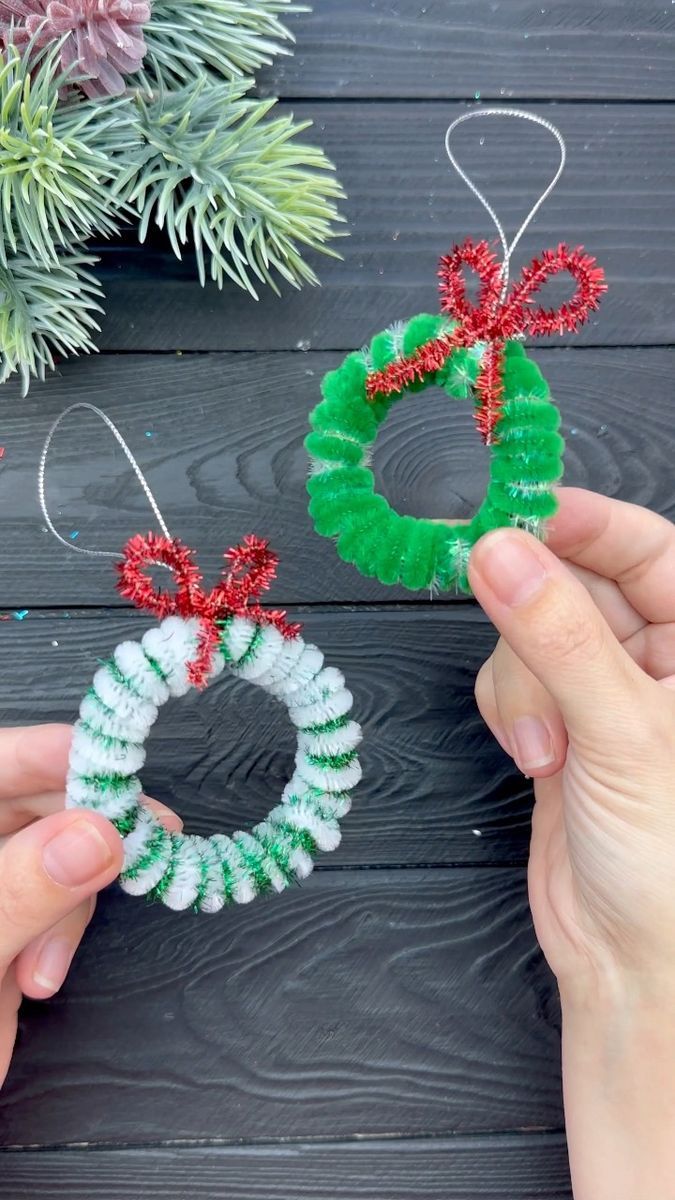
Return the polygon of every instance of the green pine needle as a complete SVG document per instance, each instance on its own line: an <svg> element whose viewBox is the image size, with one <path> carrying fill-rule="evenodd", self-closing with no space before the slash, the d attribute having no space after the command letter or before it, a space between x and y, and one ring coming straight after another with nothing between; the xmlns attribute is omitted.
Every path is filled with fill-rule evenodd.
<svg viewBox="0 0 675 1200"><path fill-rule="evenodd" d="M98 260L85 254L69 252L48 271L23 254L9 259L5 266L0 265L0 383L4 383L12 373L19 372L22 378L23 394L27 393L31 376L44 380L46 371L54 368L54 353L64 356L95 351L92 334L100 329L92 313L103 311L98 301L103 295L98 283L86 269Z"/></svg>
<svg viewBox="0 0 675 1200"><path fill-rule="evenodd" d="M119 155L127 152L134 135L131 120L134 103L128 98L102 102L77 102L59 104L57 69L58 45L29 66L30 49L23 56L11 46L0 64L0 264L8 266L8 255L24 252L35 262L50 267L58 261L59 248L84 239L95 232L107 236L116 231L115 213L117 206L112 185L119 170Z"/></svg>
<svg viewBox="0 0 675 1200"><path fill-rule="evenodd" d="M336 256L325 243L337 234L333 225L341 220L334 203L344 194L332 173L333 167L321 150L294 140L311 122L295 124L289 115L266 119L276 101L245 98L250 83L218 84L204 72L192 85L171 94L162 90L152 102L139 96L137 128L144 146L131 156L135 160L119 181L120 194L140 212L140 237L143 242L151 222L166 229L177 257L188 243L194 244L201 283L208 274L221 288L226 276L257 298L254 278L277 289L274 272L293 285L318 282L315 273L302 257L301 248L307 247Z"/></svg>
<svg viewBox="0 0 675 1200"><path fill-rule="evenodd" d="M274 55L288 52L282 43L294 40L277 14L307 11L305 6L291 3L287 0L192 0L188 7L183 0L155 0L151 21L144 30L148 52L144 72L154 82L161 80L167 85L183 85L201 74L204 66L225 80L249 76L264 64L270 63Z"/></svg>

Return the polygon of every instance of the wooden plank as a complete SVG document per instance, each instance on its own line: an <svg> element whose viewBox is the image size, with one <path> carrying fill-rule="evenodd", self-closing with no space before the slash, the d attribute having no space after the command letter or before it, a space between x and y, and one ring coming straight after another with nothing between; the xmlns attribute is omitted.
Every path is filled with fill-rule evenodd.
<svg viewBox="0 0 675 1200"><path fill-rule="evenodd" d="M668 2L637 4L624 0L473 0L373 0L366 6L361 0L322 0L311 14L301 14L291 22L297 41L294 57L282 57L259 77L263 94L297 97L348 97L473 99L477 91L483 100L510 101L521 98L564 99L672 99L675 95L672 65L675 52L675 17Z"/></svg>
<svg viewBox="0 0 675 1200"><path fill-rule="evenodd" d="M349 197L343 207L351 237L340 243L345 262L313 259L323 281L323 291L285 289L281 300L266 290L258 304L234 287L200 289L191 255L181 265L167 250L106 249L100 272L108 294L108 313L100 343L107 350L166 350L287 349L306 344L316 349L353 349L393 321L427 310L437 311L436 272L439 256L467 236L491 238L494 233L486 216L466 187L451 173L442 147L446 126L466 108L458 103L300 103L294 106L296 116L316 119L311 135L334 159ZM585 244L605 267L611 289L598 314L580 334L565 338L575 344L671 344L675 319L675 210L669 201L675 189L674 129L669 105L576 105L563 107L540 104L533 109L557 122L569 146L566 174L519 247L513 264L516 271L543 248L563 241ZM475 122L458 132L456 149L491 199L507 229L514 232L555 169L556 150L547 132L516 121Z"/></svg>
<svg viewBox="0 0 675 1200"><path fill-rule="evenodd" d="M487 733L473 701L473 680L495 639L487 623L474 609L427 611L409 608L401 611L318 612L303 614L306 636L323 648L328 660L342 668L355 697L355 717L364 724L363 776L339 851L320 860L328 869L345 864L502 864L527 862L532 790ZM203 694L193 693L164 709L149 743L149 757L143 776L146 790L181 811L190 831L205 834L248 827L274 806L292 770L295 738L282 707L253 687L227 677ZM151 618L94 614L69 618L31 613L23 622L0 623L0 675L4 681L0 724L73 719L98 662L121 640L140 637Z"/></svg>
<svg viewBox="0 0 675 1200"><path fill-rule="evenodd" d="M326 1145L310 1144L259 1148L243 1147L183 1149L145 1149L141 1151L46 1152L3 1155L0 1174L0 1200L123 1200L244 1200L387 1200L535 1200L572 1200L564 1138L554 1133L522 1136L443 1139Z"/></svg>
<svg viewBox="0 0 675 1200"><path fill-rule="evenodd" d="M321 375L341 361L339 353L173 357L141 356L108 357L70 364L43 389L35 388L24 402L7 385L0 443L6 448L0 464L0 508L3 514L3 536L0 540L0 609L117 604L110 559L90 559L68 552L44 531L36 499L36 476L41 447L50 422L73 400L96 400L118 424L139 459L172 531L196 548L206 579L218 577L223 550L252 529L270 538L282 559L271 597L274 603L422 601L426 597L369 581L338 558L332 541L315 535L307 511L306 481L308 462L302 443L310 410L319 399ZM675 517L672 408L675 355L672 350L538 351L536 356L561 406L567 438L567 481L649 506ZM378 438L373 461L379 486L397 510L419 516L468 516L482 499L487 477L487 453L475 432L468 404L453 404L435 388L395 408ZM77 414L58 433L48 468L48 497L53 516L65 536L79 532L77 546L119 550L130 535L150 528L153 517L117 445L93 416Z"/></svg>
<svg viewBox="0 0 675 1200"><path fill-rule="evenodd" d="M85 1143L105 1145L207 1140L333 1139L562 1128L556 989L534 943L523 870L459 868L451 870L321 872L299 888L209 920L202 915L178 915L111 892L62 995L46 1005L27 1005L16 1062L0 1101L0 1122L4 1146Z"/></svg>

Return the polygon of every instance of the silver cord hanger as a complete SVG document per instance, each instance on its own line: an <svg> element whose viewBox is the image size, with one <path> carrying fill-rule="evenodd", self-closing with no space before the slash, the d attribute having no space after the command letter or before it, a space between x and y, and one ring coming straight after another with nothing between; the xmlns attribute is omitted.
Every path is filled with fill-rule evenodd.
<svg viewBox="0 0 675 1200"><path fill-rule="evenodd" d="M49 513L46 497L46 470L48 454L55 434L66 417L75 410L84 409L94 413L105 424L121 447L138 480L161 530L165 537L171 540L171 536L158 505L141 469L119 430L105 412L89 402L76 402L65 409L53 423L46 437L40 460L38 472L38 495L40 507L46 526L56 539L69 550L86 556L122 559L123 555L118 552L90 549L76 545L62 536L55 527Z"/></svg>
<svg viewBox="0 0 675 1200"><path fill-rule="evenodd" d="M566 164L566 145L558 128L545 118L529 112L513 108L488 107L472 110L463 114L450 124L445 133L445 149L451 165L462 180L478 200L490 217L497 231L503 252L501 301L505 299L508 290L510 263L513 253L527 229L541 207L557 185ZM550 132L558 144L560 151L560 160L556 171L549 183L529 212L509 245L502 223L486 197L462 167L451 150L450 143L452 135L459 126L470 120L491 117L511 117L528 121L540 126Z"/></svg>

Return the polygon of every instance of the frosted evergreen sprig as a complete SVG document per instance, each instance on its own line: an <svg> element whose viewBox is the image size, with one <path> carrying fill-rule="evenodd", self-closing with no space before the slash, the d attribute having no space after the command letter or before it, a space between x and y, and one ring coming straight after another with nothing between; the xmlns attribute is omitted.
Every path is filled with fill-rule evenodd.
<svg viewBox="0 0 675 1200"><path fill-rule="evenodd" d="M53 356L92 350L100 292L83 269L91 260L79 251L90 237L110 237L130 214L138 213L141 242L152 224L166 230L176 255L193 248L202 285L210 277L221 287L227 277L256 297L259 282L278 290L279 277L297 286L318 281L303 255L309 249L336 256L328 244L338 233L337 201L344 195L323 152L297 139L311 123L272 113L275 101L250 98L250 73L293 40L280 15L306 9L288 0L163 0L115 0L0 0L0 191L0 295L5 298L0 325L0 381L19 370L24 386L54 365ZM118 92L127 83L126 95L84 100L81 93ZM115 41L115 20L124 16L125 38Z"/></svg>
<svg viewBox="0 0 675 1200"><path fill-rule="evenodd" d="M204 67L223 79L248 77L279 53L290 53L283 43L294 41L293 36L280 19L278 14L307 11L305 6L292 3L288 0L192 0L188 8L183 0L154 0L151 20L145 31L148 56L144 65L144 75L154 83L160 79L164 84L180 86L201 75Z"/></svg>
<svg viewBox="0 0 675 1200"><path fill-rule="evenodd" d="M221 288L226 276L257 297L254 278L277 290L274 271L295 286L318 282L314 271L302 257L301 248L309 247L327 254L336 254L326 244L335 234L334 224L342 220L334 204L343 194L323 151L295 140L312 122L294 123L292 116L267 117L277 101L248 99L249 82L215 84L203 73L194 83L176 92L161 91L154 101L137 96L137 131L141 144L118 184L120 195L139 211L141 242L152 223L167 231L174 251L179 258L188 242L194 246L201 283L209 275Z"/></svg>
<svg viewBox="0 0 675 1200"><path fill-rule="evenodd" d="M85 239L94 233L107 237L117 230L119 204L113 189L123 156L136 137L131 99L127 98L102 103L74 101L59 107L56 65L58 46L41 56L38 61L10 46L0 69L0 262L7 267L9 254L25 253L36 263L49 268L57 263L59 248Z"/></svg>
<svg viewBox="0 0 675 1200"><path fill-rule="evenodd" d="M0 265L0 383L4 383L14 372L21 374L23 395L27 393L31 377L44 380L46 371L54 369L54 354L65 355L95 352L96 347L92 336L100 329L94 314L103 312L100 303L102 291L97 281L88 269L98 260L83 253L67 252L48 270L23 253L10 257L5 266Z"/></svg>

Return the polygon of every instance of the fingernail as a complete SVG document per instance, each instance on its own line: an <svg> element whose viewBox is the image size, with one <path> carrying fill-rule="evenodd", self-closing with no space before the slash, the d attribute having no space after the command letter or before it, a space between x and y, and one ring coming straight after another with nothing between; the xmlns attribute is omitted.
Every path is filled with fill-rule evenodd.
<svg viewBox="0 0 675 1200"><path fill-rule="evenodd" d="M539 717L525 716L515 719L512 730L513 741L515 746L517 764L526 772L544 767L554 762L555 754L552 738L546 725Z"/></svg>
<svg viewBox="0 0 675 1200"><path fill-rule="evenodd" d="M69 940L63 937L56 937L45 942L39 953L33 973L33 981L41 988L53 993L57 991L63 983L72 960L75 948Z"/></svg>
<svg viewBox="0 0 675 1200"><path fill-rule="evenodd" d="M86 884L112 864L112 853L107 843L96 827L87 820L82 819L75 822L47 843L43 849L43 864L46 871L53 881L65 887L72 888Z"/></svg>
<svg viewBox="0 0 675 1200"><path fill-rule="evenodd" d="M499 600L510 607L517 607L528 601L539 591L547 576L545 568L531 547L524 541L508 532L493 533L479 552L478 569Z"/></svg>

